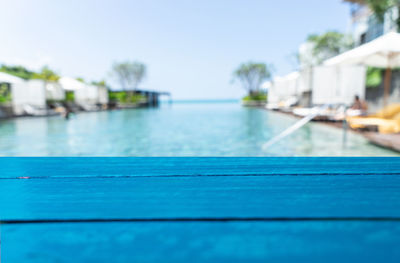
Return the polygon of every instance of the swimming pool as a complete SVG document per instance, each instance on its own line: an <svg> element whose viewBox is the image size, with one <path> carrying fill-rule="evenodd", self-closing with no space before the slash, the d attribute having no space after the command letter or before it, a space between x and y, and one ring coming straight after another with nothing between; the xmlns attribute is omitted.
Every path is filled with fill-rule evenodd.
<svg viewBox="0 0 400 263"><path fill-rule="evenodd" d="M237 103L179 103L171 105L163 105L159 108L149 109L136 109L104 112L82 113L76 114L69 121L59 117L37 118L23 118L0 121L0 156L7 156L398 156L397 153L377 147L367 142L362 136L350 132L347 136L347 143L343 145L343 134L342 130L315 123L308 124L293 134L267 150L261 149L264 143L298 120L295 118L278 113L257 109L243 108Z"/></svg>

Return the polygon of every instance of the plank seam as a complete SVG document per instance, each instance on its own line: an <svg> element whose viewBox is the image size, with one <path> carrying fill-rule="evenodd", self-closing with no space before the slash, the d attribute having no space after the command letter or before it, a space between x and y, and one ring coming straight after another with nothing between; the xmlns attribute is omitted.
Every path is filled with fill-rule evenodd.
<svg viewBox="0 0 400 263"><path fill-rule="evenodd" d="M0 220L0 224L6 225L29 224L63 223L106 223L121 222L142 223L183 222L207 222L211 223L216 222L336 222L350 222L354 221L361 222L400 222L400 217L225 217L221 218L215 217L197 217L195 218L109 218L101 219L97 218L79 219L32 219L22 220L16 219Z"/></svg>

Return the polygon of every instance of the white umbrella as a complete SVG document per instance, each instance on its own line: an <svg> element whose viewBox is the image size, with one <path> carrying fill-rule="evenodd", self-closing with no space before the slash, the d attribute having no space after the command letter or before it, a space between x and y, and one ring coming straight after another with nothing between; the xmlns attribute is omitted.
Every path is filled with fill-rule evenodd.
<svg viewBox="0 0 400 263"><path fill-rule="evenodd" d="M325 61L324 65L328 66L351 65L357 64L381 68L385 68L386 70L384 84L384 104L386 107L390 89L391 83L392 68L400 67L400 33L390 32L370 42L334 57Z"/></svg>

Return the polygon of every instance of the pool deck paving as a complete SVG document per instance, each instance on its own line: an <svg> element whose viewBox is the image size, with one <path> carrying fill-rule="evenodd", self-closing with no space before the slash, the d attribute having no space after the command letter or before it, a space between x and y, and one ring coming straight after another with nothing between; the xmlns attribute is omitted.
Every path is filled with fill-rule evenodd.
<svg viewBox="0 0 400 263"><path fill-rule="evenodd" d="M363 136L369 140L370 142L379 146L387 148L395 151L400 152L400 134L382 134L375 132L365 132L367 133L363 133Z"/></svg>

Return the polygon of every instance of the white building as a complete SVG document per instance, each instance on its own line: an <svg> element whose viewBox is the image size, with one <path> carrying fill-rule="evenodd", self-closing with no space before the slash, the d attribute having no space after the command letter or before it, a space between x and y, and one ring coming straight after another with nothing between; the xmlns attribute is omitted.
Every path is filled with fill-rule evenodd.
<svg viewBox="0 0 400 263"><path fill-rule="evenodd" d="M351 3L351 14L352 30L353 38L355 42L356 46L358 46L371 41L387 33L398 30L397 28L396 21L399 15L399 11L398 7L394 6L387 11L385 15L383 23L376 18L373 14L371 10L364 4L362 4L366 1L358 0L345 0L343 1Z"/></svg>

